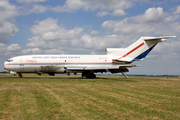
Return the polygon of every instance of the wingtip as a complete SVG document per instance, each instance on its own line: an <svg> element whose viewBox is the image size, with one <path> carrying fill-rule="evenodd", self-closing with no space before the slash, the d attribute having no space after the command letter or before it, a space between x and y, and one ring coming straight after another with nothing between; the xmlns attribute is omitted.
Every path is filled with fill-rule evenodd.
<svg viewBox="0 0 180 120"><path fill-rule="evenodd" d="M177 36L161 36L163 37L159 37L162 39L175 38Z"/></svg>
<svg viewBox="0 0 180 120"><path fill-rule="evenodd" d="M175 38L177 36L166 36L169 38Z"/></svg>

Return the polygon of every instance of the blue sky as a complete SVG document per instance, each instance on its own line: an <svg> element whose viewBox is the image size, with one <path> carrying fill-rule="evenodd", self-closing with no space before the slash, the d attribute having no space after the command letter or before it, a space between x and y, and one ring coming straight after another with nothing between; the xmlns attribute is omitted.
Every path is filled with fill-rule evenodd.
<svg viewBox="0 0 180 120"><path fill-rule="evenodd" d="M0 3L0 71L4 70L3 65L4 61L9 58L20 55L33 54L105 54L105 48L116 47L126 47L134 42L142 36L165 36L176 35L177 37L173 39L169 39L166 42L158 44L148 56L142 61L136 62L134 63L141 66L141 67L130 69L130 74L163 74L180 75L180 46L179 36L180 30L180 0L127 0L60 0L1 0Z"/></svg>

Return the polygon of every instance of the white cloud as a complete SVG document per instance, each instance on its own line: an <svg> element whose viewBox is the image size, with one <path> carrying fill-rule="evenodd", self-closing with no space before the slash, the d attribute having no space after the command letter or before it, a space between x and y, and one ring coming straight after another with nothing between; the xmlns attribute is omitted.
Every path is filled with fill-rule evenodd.
<svg viewBox="0 0 180 120"><path fill-rule="evenodd" d="M85 48L91 48L93 46L90 46L94 43L95 45L95 41L92 37L91 39L91 36L87 35L83 35L82 37L81 35L81 41L83 41L85 46Z"/></svg>
<svg viewBox="0 0 180 120"><path fill-rule="evenodd" d="M128 19L124 19L120 21L115 21L109 20L111 21L105 21L102 25L102 27L106 28L108 30L112 29L114 33L122 33L120 32L124 33L129 34L129 33L138 34L147 34L153 32L154 32L154 28L147 24L136 24L128 22Z"/></svg>
<svg viewBox="0 0 180 120"><path fill-rule="evenodd" d="M112 15L117 16L121 16L127 14L121 9L117 10L115 10L112 14Z"/></svg>
<svg viewBox="0 0 180 120"><path fill-rule="evenodd" d="M11 57L15 56L20 55L22 54L21 49L21 47L17 44L12 44L8 46L4 45L6 44L0 43L0 56L7 57Z"/></svg>
<svg viewBox="0 0 180 120"><path fill-rule="evenodd" d="M99 31L97 31L93 30L93 32L92 30L90 34L95 35L99 34Z"/></svg>
<svg viewBox="0 0 180 120"><path fill-rule="evenodd" d="M8 0L1 0L0 3L0 21L9 19L14 17L18 15L18 12L16 6L9 3Z"/></svg>
<svg viewBox="0 0 180 120"><path fill-rule="evenodd" d="M14 36L18 31L19 29L12 23L5 21L1 22L0 20L0 43L3 42L3 43L8 42L8 39L6 38Z"/></svg>
<svg viewBox="0 0 180 120"><path fill-rule="evenodd" d="M98 12L97 15L97 16L102 17L107 15L111 13L104 11L100 11L102 12Z"/></svg>
<svg viewBox="0 0 180 120"><path fill-rule="evenodd" d="M171 15L166 16L164 20L164 22L174 22L180 18L180 15L173 15L169 14Z"/></svg>
<svg viewBox="0 0 180 120"><path fill-rule="evenodd" d="M32 47L39 47L44 48L48 48L51 47L47 45L45 41L41 40L42 39L38 36L34 36L31 38L29 38L30 43L27 44L27 46Z"/></svg>
<svg viewBox="0 0 180 120"><path fill-rule="evenodd" d="M98 53L104 53L104 49L107 47L113 47L115 46L120 47L119 44L120 44L119 39L123 40L126 37L116 35L116 34L104 36L103 37L97 36L96 35L100 32L93 30L89 33L90 34L84 33L83 28L73 27L75 28L69 29L68 29L63 26L57 24L58 20L52 18L48 18L42 21L37 21L35 24L31 29L31 31L34 35L33 37L29 38L29 42L27 45L28 47L39 48L43 54L45 50L47 54L48 53L62 53L66 53L70 52L71 53L77 51L86 52L91 53L89 52L95 51ZM127 41L123 42L125 43L121 43L121 45L126 45Z"/></svg>
<svg viewBox="0 0 180 120"><path fill-rule="evenodd" d="M16 5L11 4L8 0L1 0L0 3L0 55L3 56L7 56L11 54L11 52L15 52L20 51L21 48L20 47L18 44L13 44L9 46L7 46L4 44L2 43L6 43L10 40L7 39L15 35L19 30L14 23L13 23L9 21L14 21L14 17L19 15Z"/></svg>
<svg viewBox="0 0 180 120"><path fill-rule="evenodd" d="M71 41L74 40L78 39L78 38L81 34L83 30L82 28L75 27L75 28L68 30L62 26L60 26L57 24L58 20L52 18L48 18L42 21L37 21L35 25L31 28L31 32L36 36L34 36L31 38L29 38L30 43L27 44L27 46L32 47L37 47L43 49L51 49L61 47L67 46L71 46Z"/></svg>
<svg viewBox="0 0 180 120"><path fill-rule="evenodd" d="M45 2L47 0L16 0L17 2L24 3L30 3L37 2L35 3L40 2Z"/></svg>
<svg viewBox="0 0 180 120"><path fill-rule="evenodd" d="M82 8L86 9L84 8L89 7L87 5L88 3L81 0L67 0L65 6L64 4L63 9L69 9L70 11L74 10L78 10Z"/></svg>
<svg viewBox="0 0 180 120"><path fill-rule="evenodd" d="M130 22L134 22L139 23L144 22L151 23L155 23L162 22L162 21L164 17L163 8L159 7L157 8L151 8L147 9L143 15L141 15L135 16L129 19Z"/></svg>
<svg viewBox="0 0 180 120"><path fill-rule="evenodd" d="M44 33L57 31L59 28L59 26L57 24L58 20L56 19L50 18L48 18L42 21L38 21L34 22L37 24L35 25L31 28L31 32L35 35L38 35Z"/></svg>
<svg viewBox="0 0 180 120"><path fill-rule="evenodd" d="M6 48L5 44L1 43L0 44L0 54L4 54L6 51L5 52Z"/></svg>
<svg viewBox="0 0 180 120"><path fill-rule="evenodd" d="M17 5L12 4L7 0L1 0L0 3L0 21L9 20L13 19L11 20L13 20L15 16L22 15L26 15L32 13L41 13L45 12L49 10L49 7L43 6L44 5L34 4L30 4L19 6L15 6ZM36 2L40 1L42 2L46 0L19 0L20 3L20 1L25 2Z"/></svg>
<svg viewBox="0 0 180 120"><path fill-rule="evenodd" d="M98 12L97 15L101 17L107 15L121 16L127 14L124 11L124 9L126 9L132 6L134 1L136 0L110 0L112 1L106 0L90 0L92 1L86 0L67 0L65 4L62 6L59 5L55 7L51 7L51 10L55 12L74 12L78 10L82 9L86 11L90 11L89 10L93 11L99 9L100 9L104 12ZM111 12L113 13L110 13Z"/></svg>
<svg viewBox="0 0 180 120"><path fill-rule="evenodd" d="M113 11L121 9L123 10L124 9L131 8L129 7L133 6L133 2L137 2L134 0L127 0L129 1L125 0L110 0L112 1L106 0L90 0L92 1L86 0L82 0L85 1L92 5L93 4L96 9L99 8L103 10L105 9L108 10Z"/></svg>
<svg viewBox="0 0 180 120"><path fill-rule="evenodd" d="M38 54L43 52L38 48L33 48L31 49L27 49L21 50L21 54Z"/></svg>
<svg viewBox="0 0 180 120"><path fill-rule="evenodd" d="M103 22L102 27L103 27L109 30L113 30L114 33L127 33L127 34L131 33L139 35L159 34L166 34L167 29L166 29L162 31L161 29L162 27L165 28L166 26L165 27L163 23L164 19L163 8L157 7L159 8L150 8L146 10L144 14L123 19L124 20L115 21L111 20ZM170 33L172 33L171 31ZM157 23L159 24L156 24ZM168 32L169 34L169 31Z"/></svg>
<svg viewBox="0 0 180 120"><path fill-rule="evenodd" d="M21 15L27 15L31 13L38 13L36 14L41 13L48 11L49 9L49 7L47 6L42 5L38 4L25 4L27 5L23 5L18 7L19 13Z"/></svg>
<svg viewBox="0 0 180 120"><path fill-rule="evenodd" d="M11 44L11 45L7 47L7 50L11 52L18 52L22 49L21 48L18 44Z"/></svg>
<svg viewBox="0 0 180 120"><path fill-rule="evenodd" d="M44 6L36 4L34 5L33 6L28 12L31 13L42 13L48 10L48 8Z"/></svg>
<svg viewBox="0 0 180 120"><path fill-rule="evenodd" d="M163 8L159 7L157 8L150 8L147 10L146 11L144 16L141 17L145 19L143 20L146 22L158 22L162 21L163 17Z"/></svg>
<svg viewBox="0 0 180 120"><path fill-rule="evenodd" d="M3 43L8 42L8 39L6 38L14 36L18 31L18 29L13 23L6 21L8 20L12 20L16 15L17 17L18 13L16 6L9 3L8 0L1 0L0 3L0 43Z"/></svg>
<svg viewBox="0 0 180 120"><path fill-rule="evenodd" d="M180 14L180 7L179 5L174 13L175 14Z"/></svg>
<svg viewBox="0 0 180 120"><path fill-rule="evenodd" d="M84 9L82 8L86 9L84 8L88 9L88 3L81 0L67 0L64 6L59 6L61 5L52 8L53 11L56 12L72 12L76 11L80 9Z"/></svg>
<svg viewBox="0 0 180 120"><path fill-rule="evenodd" d="M44 53L45 55L45 51L40 50L39 48L25 49L21 49L21 47L17 44L12 44L8 46L4 45L6 44L0 43L0 56L6 57L10 58L11 57L22 55L37 54Z"/></svg>

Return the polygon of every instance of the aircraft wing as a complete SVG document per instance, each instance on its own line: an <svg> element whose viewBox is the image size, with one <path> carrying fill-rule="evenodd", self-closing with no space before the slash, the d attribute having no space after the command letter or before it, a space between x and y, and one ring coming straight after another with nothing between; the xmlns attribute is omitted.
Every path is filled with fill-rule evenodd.
<svg viewBox="0 0 180 120"><path fill-rule="evenodd" d="M128 72L130 70L126 69L130 67L135 67L135 65L130 64L128 65L116 65L102 66L70 66L66 67L66 70L70 72L84 72L88 71L99 72L105 72L110 71L112 73L124 72Z"/></svg>

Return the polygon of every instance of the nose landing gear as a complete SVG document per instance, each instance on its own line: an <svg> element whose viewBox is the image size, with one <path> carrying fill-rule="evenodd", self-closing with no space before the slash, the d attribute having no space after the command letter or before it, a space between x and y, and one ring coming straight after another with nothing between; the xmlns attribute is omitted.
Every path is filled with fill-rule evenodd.
<svg viewBox="0 0 180 120"><path fill-rule="evenodd" d="M22 74L20 73L18 73L18 78L22 78Z"/></svg>

